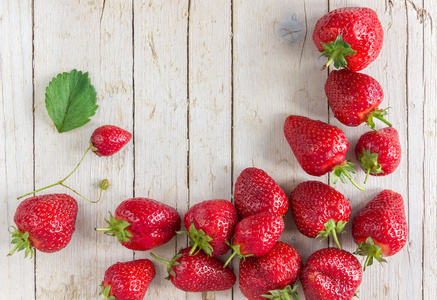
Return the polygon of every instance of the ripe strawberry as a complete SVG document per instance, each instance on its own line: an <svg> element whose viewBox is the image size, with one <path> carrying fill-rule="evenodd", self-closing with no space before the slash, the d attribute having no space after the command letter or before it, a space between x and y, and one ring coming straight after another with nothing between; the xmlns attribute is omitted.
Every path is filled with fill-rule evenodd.
<svg viewBox="0 0 437 300"><path fill-rule="evenodd" d="M309 174L315 176L321 176L329 172L333 171L333 181L335 184L338 178L344 183L347 177L359 190L365 190L355 183L348 172L354 173L353 164L345 160L345 155L349 147L349 143L343 131L338 128L318 120L314 120L301 116L291 115L287 117L284 126L284 134L297 160L302 168Z"/></svg>
<svg viewBox="0 0 437 300"><path fill-rule="evenodd" d="M146 258L137 260L126 262L119 262L111 266L106 270L103 282L102 281L100 295L104 295L107 300L111 299L114 300L143 300L149 285L155 276L155 269L152 262Z"/></svg>
<svg viewBox="0 0 437 300"><path fill-rule="evenodd" d="M119 127L111 125L105 125L98 128L92 133L90 142L91 144L91 150L95 153L100 156L110 156L116 153L128 143L132 137L132 134L125 130Z"/></svg>
<svg viewBox="0 0 437 300"><path fill-rule="evenodd" d="M282 216L276 213L266 212L260 212L262 213L255 214L241 220L241 221L236 224L234 236L231 243L231 247L234 251L226 263L226 266L230 261L236 255L240 258L251 256L257 257L262 256L269 252L278 240L284 229L284 222Z"/></svg>
<svg viewBox="0 0 437 300"><path fill-rule="evenodd" d="M354 241L358 246L356 253L367 257L364 267L372 265L374 258L381 263L387 261L382 257L394 255L402 249L406 243L408 234L408 230L403 199L401 195L390 190L383 190L355 215L352 225L352 234Z"/></svg>
<svg viewBox="0 0 437 300"><path fill-rule="evenodd" d="M12 255L15 251L19 251L25 249L25 258L30 254L32 259L34 252L33 248L43 252L49 253L58 251L66 247L70 241L75 229L75 225L78 207L75 199L68 195L64 194L47 194L45 195L31 197L26 199L19 204L14 215L14 221L17 227L12 233L13 238L11 243L15 245L13 249L8 255Z"/></svg>
<svg viewBox="0 0 437 300"><path fill-rule="evenodd" d="M196 254L190 255L191 247L180 250L178 254L169 262L157 257L151 252L151 256L158 260L167 264L168 266L167 271L169 275L168 279L170 280L175 287L184 291L191 292L197 292L218 291L227 290L233 287L236 281L236 276L229 266L225 266L223 261L216 257L209 257L203 250L199 250Z"/></svg>
<svg viewBox="0 0 437 300"><path fill-rule="evenodd" d="M234 203L239 215L240 219L242 219L254 214L265 211L278 213L283 216L287 213L289 205L287 197L285 193L279 185L263 170L255 168L245 168L240 174L235 182L234 199Z"/></svg>
<svg viewBox="0 0 437 300"><path fill-rule="evenodd" d="M383 100L383 90L380 84L373 78L365 74L343 69L341 70L333 70L329 75L324 87L326 95L329 101L329 105L333 112L335 117L342 123L348 126L358 126L365 122L373 129L375 125L373 119L376 118L391 126L391 124L383 118L387 113L387 109L378 109L378 107Z"/></svg>
<svg viewBox="0 0 437 300"><path fill-rule="evenodd" d="M363 69L376 59L381 50L383 42L383 29L376 12L369 8L359 7L347 7L334 10L325 15L317 21L313 34L313 40L318 50L322 52L321 54L329 58L324 67L325 68L333 62L336 68L344 67L352 71L358 71Z"/></svg>
<svg viewBox="0 0 437 300"><path fill-rule="evenodd" d="M360 162L360 166L367 172L366 181L369 174L375 176L382 176L390 174L394 172L400 163L401 159L401 148L398 133L396 129L391 127L387 127L376 131L370 131L362 135L359 139L355 148L356 158Z"/></svg>
<svg viewBox="0 0 437 300"><path fill-rule="evenodd" d="M105 221L109 224L109 228L96 228L97 231L103 231L106 235L116 236L123 246L129 249L143 251L151 249L166 243L176 235L176 231L180 230L181 224L181 219L176 209L153 199L136 197L128 199L119 204L115 211L115 217L110 212L110 219Z"/></svg>
<svg viewBox="0 0 437 300"><path fill-rule="evenodd" d="M326 248L317 251L310 256L302 270L301 275L301 282L304 292L306 300L334 299L339 300L351 300L362 280L362 270L359 261L349 252L335 248Z"/></svg>
<svg viewBox="0 0 437 300"><path fill-rule="evenodd" d="M290 288L298 280L302 267L302 260L300 254L291 246L282 242L278 241L268 253L260 257L248 257L240 261L239 266L239 287L244 296L251 300L260 300L268 298L275 299L290 299L289 295L297 294L296 290Z"/></svg>
<svg viewBox="0 0 437 300"><path fill-rule="evenodd" d="M229 200L217 199L215 200L206 200L192 206L187 212L184 217L184 224L188 231L180 231L177 233L183 233L188 235L191 239L190 244L192 248L189 255L193 254L197 247L201 249L207 254L214 257L220 256L226 253L231 247L226 243L231 240L235 226L238 221L238 217L237 212L234 206Z"/></svg>
<svg viewBox="0 0 437 300"><path fill-rule="evenodd" d="M345 225L349 220L351 213L351 207L347 198L339 192L328 185L318 181L306 181L297 185L291 193L290 198L292 212L296 224L299 231L306 236L312 238L321 237L324 239L331 235L340 250L341 248L337 238L337 234L341 233Z"/></svg>

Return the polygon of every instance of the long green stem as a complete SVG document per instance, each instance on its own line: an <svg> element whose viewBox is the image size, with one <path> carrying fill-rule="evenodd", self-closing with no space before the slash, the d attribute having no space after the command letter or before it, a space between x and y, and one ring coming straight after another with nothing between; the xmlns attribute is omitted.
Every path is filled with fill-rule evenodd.
<svg viewBox="0 0 437 300"><path fill-rule="evenodd" d="M347 171L346 171L343 173L355 187L362 191L365 191L365 188L363 188L360 186L355 182Z"/></svg>
<svg viewBox="0 0 437 300"><path fill-rule="evenodd" d="M17 200L30 195L41 191L55 186L60 185L70 190L81 197L92 203L96 203L100 201L102 196L102 191L104 190L99 183L100 191L98 200L93 201L84 196L72 188L64 184L64 181L68 179L78 168L81 164L89 151L92 147L91 143L90 145L86 150L82 156L82 157L78 163L72 171L65 177L61 180L57 182L44 187L25 194L18 197ZM106 182L108 181L105 178Z"/></svg>

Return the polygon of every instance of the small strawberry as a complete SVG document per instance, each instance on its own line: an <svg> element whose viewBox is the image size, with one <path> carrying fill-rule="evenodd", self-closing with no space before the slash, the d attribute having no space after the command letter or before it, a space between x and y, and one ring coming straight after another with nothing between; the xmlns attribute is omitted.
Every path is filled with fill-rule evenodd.
<svg viewBox="0 0 437 300"><path fill-rule="evenodd" d="M351 207L347 198L339 192L328 185L318 181L306 181L297 185L291 193L290 198L292 212L296 224L299 231L306 236L312 238L321 237L324 239L331 235L340 250L341 248L336 234L341 233L345 225L349 220L351 213Z"/></svg>
<svg viewBox="0 0 437 300"><path fill-rule="evenodd" d="M112 125L105 125L98 128L92 133L90 141L91 145L91 150L99 156L111 156L119 151L130 141L132 137L131 133L119 127Z"/></svg>
<svg viewBox="0 0 437 300"><path fill-rule="evenodd" d="M354 241L358 246L356 253L367 257L363 268L372 265L374 258L381 263L387 261L382 257L392 256L401 250L406 245L408 234L408 230L403 199L401 195L390 190L383 190L355 215L352 225L352 234Z"/></svg>
<svg viewBox="0 0 437 300"><path fill-rule="evenodd" d="M106 228L96 228L97 231L102 231L111 236L116 236L121 244L127 248L133 250L145 251L167 243L172 238L176 235L176 231L180 230L181 224L181 219L176 209L153 199L136 197L128 199L119 204L115 211L115 215L110 214L110 219L105 221L110 225Z"/></svg>
<svg viewBox="0 0 437 300"><path fill-rule="evenodd" d="M172 283L177 288L187 292L197 292L218 291L227 290L233 287L236 281L236 277L230 266L225 266L223 261L216 257L210 257L202 250L199 251L192 255L190 255L191 247L180 250L178 254L169 262L157 257L151 252L151 256L167 265L168 278Z"/></svg>
<svg viewBox="0 0 437 300"><path fill-rule="evenodd" d="M99 156L111 156L117 152L125 145L129 142L132 136L128 131L113 125L106 125L98 128L92 133L89 146L84 153L81 159L74 169L65 177L57 182L31 192L30 192L18 197L17 199L30 195L36 192L50 188L54 186L60 185L69 189L81 197L92 203L100 201L102 195L102 191L107 189L109 187L109 183L107 179L102 180L99 184L100 192L98 200L93 201L85 197L72 188L68 186L64 183L77 169L83 161L87 153L91 150Z"/></svg>
<svg viewBox="0 0 437 300"><path fill-rule="evenodd" d="M143 300L149 285L155 276L155 269L152 262L146 258L137 260L126 262L119 262L111 266L106 270L103 282L102 281L100 295L105 296L104 300Z"/></svg>
<svg viewBox="0 0 437 300"><path fill-rule="evenodd" d="M265 211L274 212L283 216L287 213L289 205L287 197L285 193L279 185L263 170L255 168L245 168L240 174L235 182L234 199L234 203L239 215L240 219L242 219L254 214Z"/></svg>
<svg viewBox="0 0 437 300"><path fill-rule="evenodd" d="M231 247L226 243L231 240L235 226L238 221L238 217L237 212L234 206L230 201L221 199L203 201L192 206L186 213L184 217L184 224L188 231L180 231L177 233L183 233L188 235L191 239L190 244L192 247L190 255L198 248L203 250L207 254L214 257L220 256L226 253Z"/></svg>
<svg viewBox="0 0 437 300"><path fill-rule="evenodd" d="M349 147L349 143L343 131L338 128L318 120L314 120L301 116L291 115L287 117L284 126L284 134L297 160L302 168L309 174L315 176L321 176L329 172L333 171L333 181L335 184L339 177L342 182L346 182L345 177L349 179L359 190L366 190L358 186L351 177L350 172L354 173L353 164L344 158Z"/></svg>
<svg viewBox="0 0 437 300"><path fill-rule="evenodd" d="M387 127L376 131L370 131L362 135L359 139L355 148L356 157L359 162L361 167L367 172L366 179L367 180L369 174L375 176L384 176L393 173L399 165L401 160L401 147L397 130L391 127Z"/></svg>
<svg viewBox="0 0 437 300"><path fill-rule="evenodd" d="M387 113L387 109L378 109L378 107L383 100L384 95L381 85L373 78L368 75L344 69L340 70L333 70L329 75L324 87L325 93L329 101L329 105L335 116L340 122L348 126L358 126L364 122L366 122L372 130L375 127L374 118L379 119L389 126L391 125L384 117Z"/></svg>
<svg viewBox="0 0 437 300"><path fill-rule="evenodd" d="M325 68L333 62L336 68L344 67L352 71L358 71L363 69L376 59L380 52L382 47L384 34L382 26L375 11L369 8L361 7L344 7L329 12L317 21L315 27L313 34L313 40L318 50L322 52L320 56L327 56L328 60L324 67Z"/></svg>
<svg viewBox="0 0 437 300"><path fill-rule="evenodd" d="M278 240L284 229L284 222L282 216L276 213L262 212L250 216L239 221L236 226L234 236L231 243L231 247L234 251L227 261L226 265L230 262L236 254L239 258L250 256L258 257L264 255L269 252Z"/></svg>
<svg viewBox="0 0 437 300"><path fill-rule="evenodd" d="M306 300L319 300L324 299L347 300L351 300L362 281L362 270L359 261L349 252L335 248L326 248L317 251L309 257L301 272L301 282L304 292Z"/></svg>
<svg viewBox="0 0 437 300"><path fill-rule="evenodd" d="M16 251L20 251L25 249L25 258L29 255L32 259L34 252L33 248L43 252L49 253L58 251L66 247L70 241L75 229L75 225L78 207L75 199L68 195L64 194L47 194L43 195L27 198L18 205L14 217L14 221L17 227L12 233L12 244L15 244L14 249L8 254L11 255Z"/></svg>
<svg viewBox="0 0 437 300"><path fill-rule="evenodd" d="M239 287L244 296L251 300L260 300L268 298L273 299L290 299L289 296L298 293L290 287L298 280L302 267L302 260L300 254L291 246L282 242L278 241L268 253L260 257L248 257L240 261L239 266Z"/></svg>

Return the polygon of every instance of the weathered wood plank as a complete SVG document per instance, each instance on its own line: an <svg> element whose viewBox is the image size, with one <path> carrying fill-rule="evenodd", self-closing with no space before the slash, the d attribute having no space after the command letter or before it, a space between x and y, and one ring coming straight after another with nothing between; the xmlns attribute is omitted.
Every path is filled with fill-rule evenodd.
<svg viewBox="0 0 437 300"><path fill-rule="evenodd" d="M312 30L317 19L327 12L327 2L320 2L316 5L309 5L307 1L277 1L274 6L266 2L234 1L234 51L234 60L233 64L234 74L234 117L233 122L234 126L234 181L244 168L253 166L262 169L278 182L288 195L297 184L308 179L326 181L327 177L316 178L306 174L298 164L284 136L283 127L286 117L291 114L301 115L316 119L327 120L327 105L324 100L323 89L320 84L326 77L326 73L320 72L321 62L317 59L319 55L312 41ZM285 217L286 229L280 239L298 249L304 262L312 252L327 246L327 242L314 241L299 233L289 212ZM294 13L308 30L302 39L289 46L278 38L275 31L282 22L290 19ZM235 292L236 299L245 299L238 288ZM237 268L238 260L233 264Z"/></svg>
<svg viewBox="0 0 437 300"><path fill-rule="evenodd" d="M437 259L436 253L437 237L437 174L436 170L437 158L435 151L437 147L437 108L436 104L437 94L436 83L437 51L437 30L436 26L437 14L437 4L433 1L426 0L423 9L419 6L417 7L418 21L422 20L424 27L424 59L423 63L424 77L424 98L423 105L424 117L423 115L424 137L423 143L424 149L424 158L423 163L424 167L423 186L424 197L423 232L423 299L436 299L437 297ZM416 200L420 201L420 197ZM419 104L422 102L418 100Z"/></svg>
<svg viewBox="0 0 437 300"><path fill-rule="evenodd" d="M152 198L177 208L181 216L187 210L188 200L188 154L187 111L188 105L187 96L187 47L188 1L162 1L134 2L134 45L135 111L135 196ZM174 299L185 299L186 293L177 289L168 281L163 279L168 276L166 265L152 259L156 269L156 276L147 293L147 298ZM170 260L179 248L187 246L187 238L180 236L166 244L150 251L163 259ZM149 251L145 253L135 252L135 258L145 257L150 259Z"/></svg>
<svg viewBox="0 0 437 300"><path fill-rule="evenodd" d="M10 257L5 257L12 249L10 242L11 236L7 229L11 225L15 226L14 217L15 211L19 203L16 198L26 190L33 190L33 109L32 105L33 97L32 74L32 1L1 1L0 6L0 140L0 197L3 216L0 222L2 229L0 233L0 251L1 255L0 264L2 271L0 277L0 283L4 299L34 299L34 261L28 258L24 259L24 252L19 252Z"/></svg>
<svg viewBox="0 0 437 300"><path fill-rule="evenodd" d="M84 1L61 2L57 1L35 1L35 186L40 187L55 182L70 172L87 147L92 132L96 127L106 124L113 124L132 131L132 25L131 21L132 9L129 1L118 2ZM112 184L101 203L91 204L82 198L76 197L79 207L76 231L69 246L61 251L53 254L38 253L36 259L36 299L89 299L98 297L99 285L103 278L105 269L119 260L132 260L132 252L120 246L117 241L94 231L96 226L105 226L104 218L108 217L108 210L113 211L121 200L132 195L133 169L132 142L121 153L109 158L100 158L90 153L80 168L66 183L92 198L97 198L99 180L107 177ZM45 110L44 99L45 88L54 75L60 72L69 71L74 68L89 72L92 84L97 89L99 109L90 123L79 129L61 134L56 131ZM48 193L68 191L62 188L52 188Z"/></svg>
<svg viewBox="0 0 437 300"><path fill-rule="evenodd" d="M232 73L231 41L232 37L231 18L231 1L222 1L218 6L216 1L191 1L189 15L188 50L189 72L188 82L189 100L188 130L189 136L189 207L204 200L219 199L225 199L231 201L232 187L231 135L232 117L232 91L231 87ZM203 299L232 299L232 290L203 294ZM188 299L200 299L202 295L190 293Z"/></svg>

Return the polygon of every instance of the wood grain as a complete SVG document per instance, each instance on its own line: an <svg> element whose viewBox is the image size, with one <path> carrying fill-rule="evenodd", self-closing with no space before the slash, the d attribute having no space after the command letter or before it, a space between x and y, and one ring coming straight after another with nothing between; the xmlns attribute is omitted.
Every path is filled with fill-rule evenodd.
<svg viewBox="0 0 437 300"><path fill-rule="evenodd" d="M24 259L22 253L0 259L0 265L5 271L0 276L0 283L5 299L98 299L99 285L107 268L116 262L149 257L158 271L144 299L245 299L237 285L231 290L217 293L192 294L177 290L166 279L166 267L150 257L149 252L133 252L123 247L113 238L95 232L93 228L105 226L104 221L120 202L131 197L149 197L177 208L182 218L190 206L203 200L221 198L231 200L235 180L244 168L253 166L264 170L279 183L287 194L299 183L306 180L319 180L331 184L350 199L353 215L384 188L403 194L409 226L409 240L404 249L383 266L377 264L367 269L358 293L360 299L437 299L437 263L435 248L437 243L436 132L436 84L437 50L435 25L437 4L430 0L358 1L277 0L273 2L233 0L217 1L184 0L117 1L99 0L35 1L4 1L0 3L0 150L0 189L3 230L0 234L0 248L5 255L10 251L10 235L5 229L12 224L18 196L33 189L53 183L68 174L85 151L92 131L100 125L113 124L133 132L133 139L120 153L107 159L89 153L80 168L66 183L93 199L97 196L99 179L108 178L112 185L98 204L91 204L77 196L79 211L76 231L69 246L60 252L51 254L37 252L35 260ZM365 125L350 129L337 121L329 109L323 86L330 71L319 71L324 62L311 39L315 22L327 12L340 7L365 5L376 11L384 27L384 44L380 56L363 72L377 79L383 87L385 96L382 107L390 107L388 118L399 132L403 158L396 172L388 176L369 179L364 193L341 183L333 185L329 175L318 178L307 175L299 166L283 135L283 123L288 115L297 114L328 122L344 130L351 144L347 157L355 162L353 150L360 135L369 130ZM67 133L59 134L47 114L44 102L45 88L54 75L74 68L88 72L97 91L99 109L88 125ZM305 260L317 249L333 245L332 241L319 242L305 237L296 230L291 214L285 217L286 229L280 239L296 248ZM295 44L287 45L276 34L278 27L293 16L303 24L306 33ZM187 246L187 237L180 236L151 252L169 260L179 248ZM349 224L340 239L347 251L354 251L356 246L351 237ZM355 178L360 184L364 181L365 173L357 167ZM46 191L73 194L60 186ZM233 267L238 277L238 259L234 259Z"/></svg>

